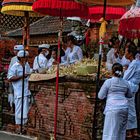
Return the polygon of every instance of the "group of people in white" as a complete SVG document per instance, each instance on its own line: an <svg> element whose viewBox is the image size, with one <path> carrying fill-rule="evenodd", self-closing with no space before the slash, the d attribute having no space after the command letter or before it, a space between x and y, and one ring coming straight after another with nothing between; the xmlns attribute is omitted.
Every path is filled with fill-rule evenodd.
<svg viewBox="0 0 140 140"><path fill-rule="evenodd" d="M11 108L13 105L13 101L15 105L15 114L16 132L18 133L20 132L21 118L22 95L23 66L25 66L24 88L24 92L23 121L23 125L27 123L28 114L29 108L29 98L31 93L30 92L28 82L29 77L32 71L33 72L39 72L43 69L48 69L52 67L52 65L56 65L58 63L57 60L57 49L55 48L54 47L51 51L51 56L48 60L47 57L49 55L50 45L48 44L43 44L38 46L38 54L35 58L33 64L33 68L30 68L28 61L28 57L29 55L28 51L25 51L23 45L15 45L14 47L14 51L15 55L11 60L8 71L7 78L9 82L9 86L14 92L14 96L12 95L12 91L8 96L8 101L9 101ZM76 62L81 60L83 57L82 49L78 46L76 45L76 41L74 36L70 35L63 42L63 54L61 58L61 64L65 65L72 64Z"/></svg>
<svg viewBox="0 0 140 140"><path fill-rule="evenodd" d="M106 105L104 113L105 115L105 119L103 133L103 140L125 140L126 134L126 129L131 130L130 133L133 135L137 135L136 131L137 127L137 119L135 105L135 96L138 91L139 87L140 79L140 61L135 44L131 42L126 43L124 56L119 57L118 49L119 43L117 39L113 41L110 39L110 46L112 47L107 54L107 59L106 66L108 70L112 70L113 77L105 81L99 92L98 97L102 99L106 98ZM24 89L24 99L23 120L23 124L26 124L28 116L29 106L29 100L30 92L28 82L29 77L31 73L31 69L28 62L28 58L29 54L28 51L24 51L23 45L15 45L14 48L15 56L11 60L9 68L7 77L10 82L10 86L13 87L14 93L15 115L16 131L18 132L20 128L21 120L21 116L22 86L23 70L23 66L25 66ZM63 40L62 48L64 53L61 57L61 64L64 65L72 64L83 59L83 53L81 48L76 43L75 36L69 35L66 40ZM33 71L38 72L42 69L48 69L57 64L57 49L52 49L51 53L51 57L48 59L47 57L50 51L50 44L43 44L38 46L38 54L35 58L33 64ZM13 99L12 95L9 95L9 101L12 106Z"/></svg>
<svg viewBox="0 0 140 140"><path fill-rule="evenodd" d="M137 129L137 118L135 104L135 97L137 92L138 92L140 81L140 56L134 43L130 41L127 42L125 46L125 52L123 56L118 56L120 55L118 50L119 45L117 40L113 40L115 41L110 42L112 47L108 53L107 54L107 60L106 65L108 69L108 70L112 70L112 78L106 80L102 86L99 92L98 96L101 100L102 99L106 98L106 106L104 111L105 117L103 133L103 140L125 140L126 138L126 130L128 130L127 132L127 136L132 139L132 137L139 137Z"/></svg>
<svg viewBox="0 0 140 140"><path fill-rule="evenodd" d="M64 52L62 56L61 57L61 61L60 61L62 65L66 65L76 63L74 62L79 61L83 59L83 54L82 49L78 46L76 44L76 39L73 35L69 35L66 39L63 40L62 48ZM43 45L39 45L39 55L35 57L35 59L33 65L33 70L37 72L39 72L41 69L45 68L43 69L48 69L52 67L52 66L57 64L57 50L56 48L52 49L51 54L51 58L49 59L46 58L49 53L50 45L48 44L41 44ZM60 54L61 56L61 53Z"/></svg>

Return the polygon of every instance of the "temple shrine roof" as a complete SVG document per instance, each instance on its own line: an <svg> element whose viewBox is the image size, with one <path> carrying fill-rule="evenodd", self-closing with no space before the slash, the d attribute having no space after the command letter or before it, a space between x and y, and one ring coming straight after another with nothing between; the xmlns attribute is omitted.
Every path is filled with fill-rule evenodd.
<svg viewBox="0 0 140 140"><path fill-rule="evenodd" d="M40 35L51 34L55 34L59 32L61 25L60 19L59 17L55 17L47 16L35 22L30 25L30 35ZM63 19L63 32L70 32L71 30L72 25L70 21L66 20L66 19L67 18ZM18 28L20 29L17 29L13 31L8 32L7 35L12 37L17 36L22 36L22 28Z"/></svg>

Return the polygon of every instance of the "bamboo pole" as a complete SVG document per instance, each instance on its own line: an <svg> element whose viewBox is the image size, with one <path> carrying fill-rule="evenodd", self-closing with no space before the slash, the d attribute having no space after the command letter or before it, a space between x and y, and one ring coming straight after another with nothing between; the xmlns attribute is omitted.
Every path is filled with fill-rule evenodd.
<svg viewBox="0 0 140 140"><path fill-rule="evenodd" d="M98 100L98 94L100 86L100 69L101 65L102 53L103 41L101 37L100 40L99 53L98 66L97 77L96 82L97 80L96 85L96 91L95 104L94 108L93 121L92 136L92 140L97 140L97 112L98 108L97 110ZM104 20L105 19L106 11L106 6L107 0L104 0L103 16Z"/></svg>

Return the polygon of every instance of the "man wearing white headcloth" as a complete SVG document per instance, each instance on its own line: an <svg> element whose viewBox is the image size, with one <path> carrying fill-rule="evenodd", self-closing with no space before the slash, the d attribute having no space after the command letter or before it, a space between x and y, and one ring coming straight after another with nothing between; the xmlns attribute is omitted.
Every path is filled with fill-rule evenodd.
<svg viewBox="0 0 140 140"><path fill-rule="evenodd" d="M20 51L19 51L17 55L18 61L9 69L8 76L9 81L11 81L14 89L14 95L15 111L15 118L16 128L16 132L20 133L19 132L21 123L21 115L22 99L22 87L23 69L23 65L25 65L25 69L24 86L24 96L23 113L23 125L27 122L29 106L29 97L30 93L29 88L28 81L30 73L30 67L27 61L29 54L27 51L22 50ZM25 52L25 56L24 58L24 54Z"/></svg>
<svg viewBox="0 0 140 140"><path fill-rule="evenodd" d="M11 59L10 63L9 68L15 63L19 60L17 58L17 54L20 50L24 50L24 46L22 45L15 45L14 48L14 52L15 56L11 58Z"/></svg>
<svg viewBox="0 0 140 140"><path fill-rule="evenodd" d="M46 58L49 53L49 51L50 45L48 44L41 44L43 45L39 45L38 52L39 50L39 55L35 57L33 65L33 70L36 70L34 71L39 72L40 69L46 69L47 67L47 62L48 62L47 58Z"/></svg>
<svg viewBox="0 0 140 140"><path fill-rule="evenodd" d="M22 45L15 45L14 48L14 52L15 56L11 58L11 60L9 66L8 73L10 69L13 65L14 64L17 62L18 62L17 54L20 50L24 50L24 46ZM8 92L9 92L8 97L8 101L10 104L11 110L13 113L13 105L14 101L13 92L13 88L11 83L9 83Z"/></svg>

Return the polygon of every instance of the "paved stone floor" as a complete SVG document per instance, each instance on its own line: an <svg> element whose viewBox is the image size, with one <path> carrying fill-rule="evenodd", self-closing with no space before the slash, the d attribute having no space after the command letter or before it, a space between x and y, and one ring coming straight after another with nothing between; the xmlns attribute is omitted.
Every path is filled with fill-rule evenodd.
<svg viewBox="0 0 140 140"><path fill-rule="evenodd" d="M14 134L9 132L1 131L0 132L0 140L37 140L37 138L33 138L26 136ZM140 138L128 138L130 139L125 139L128 140L140 140Z"/></svg>
<svg viewBox="0 0 140 140"><path fill-rule="evenodd" d="M26 136L14 134L8 132L0 131L0 140L37 140L37 138L33 138Z"/></svg>

